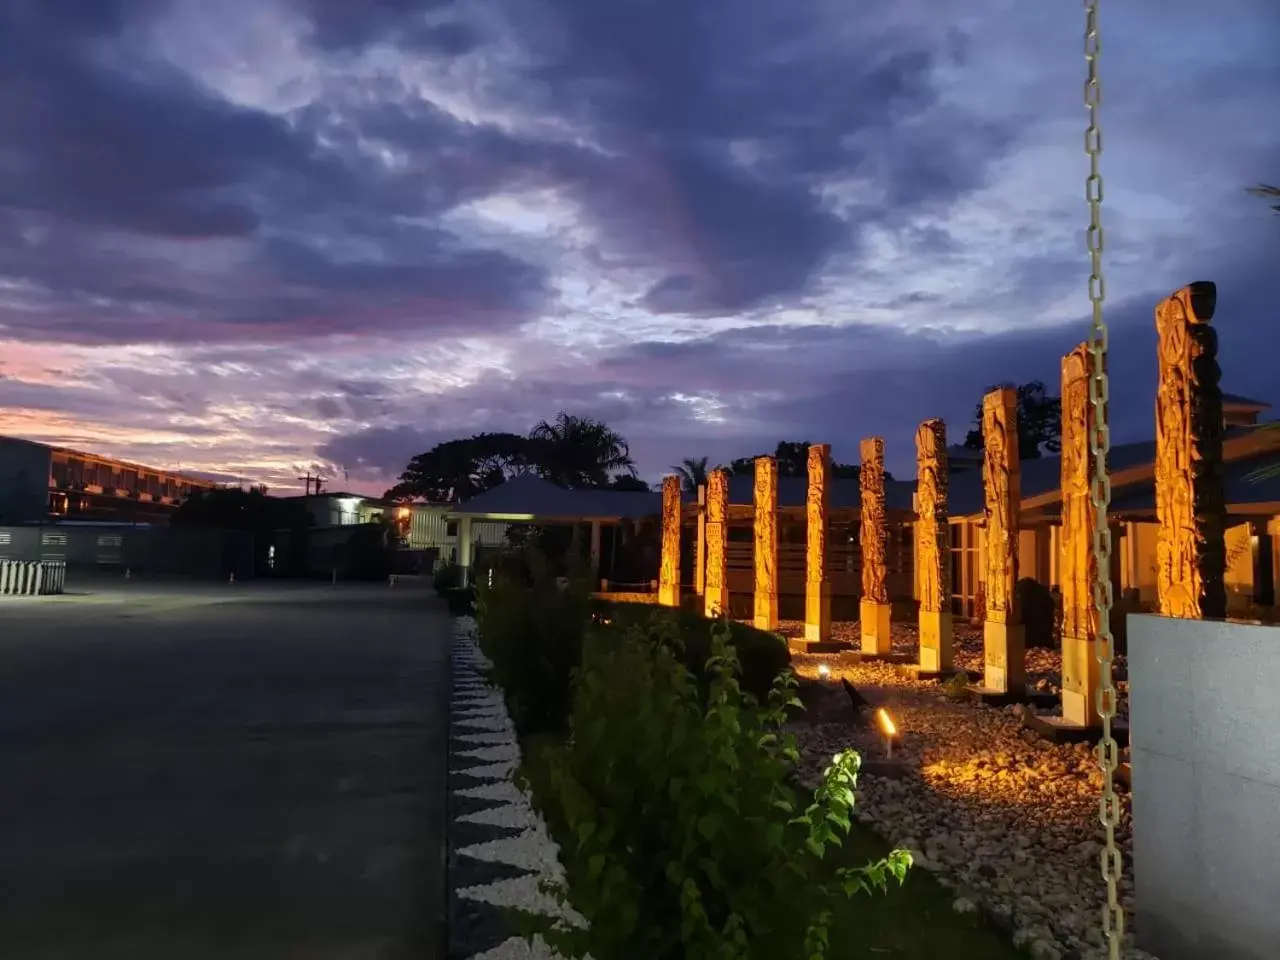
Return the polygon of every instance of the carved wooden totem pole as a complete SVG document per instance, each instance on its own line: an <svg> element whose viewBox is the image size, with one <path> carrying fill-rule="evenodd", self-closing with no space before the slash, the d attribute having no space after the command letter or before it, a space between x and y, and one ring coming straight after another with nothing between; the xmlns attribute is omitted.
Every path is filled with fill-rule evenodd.
<svg viewBox="0 0 1280 960"><path fill-rule="evenodd" d="M827 561L829 486L831 474L829 444L809 445L807 465L808 480L806 504L806 575L805 640L811 642L828 642L831 635L830 593L826 567Z"/></svg>
<svg viewBox="0 0 1280 960"><path fill-rule="evenodd" d="M992 391L983 398L983 411L985 522L982 557L985 593L984 652L984 687L990 692L1025 694L1025 636L1016 594L1018 571L1020 488L1019 451L1015 389L1004 387Z"/></svg>
<svg viewBox="0 0 1280 960"><path fill-rule="evenodd" d="M696 596L703 597L705 590L706 548L706 508L707 491L706 484L697 486L697 510L694 569L694 591Z"/></svg>
<svg viewBox="0 0 1280 960"><path fill-rule="evenodd" d="M1159 345L1159 381L1156 405L1155 493L1159 525L1157 547L1157 583L1160 614L1182 618L1223 618L1226 614L1225 573L1225 498L1223 474L1222 400L1215 331L1210 325L1216 307L1216 285L1201 281L1181 289L1157 305L1156 317Z"/></svg>
<svg viewBox="0 0 1280 960"><path fill-rule="evenodd" d="M919 643L919 666L922 673L940 673L953 669L950 584L951 560L947 509L948 481L948 464L945 423L938 418L921 422L915 437L917 456L917 479L915 537L915 564L919 597L918 623Z"/></svg>
<svg viewBox="0 0 1280 960"><path fill-rule="evenodd" d="M1093 595L1097 567L1093 549L1096 515L1092 495L1095 461L1089 445L1093 426L1093 411L1089 401L1089 384L1093 374L1094 357L1087 343L1082 343L1063 358L1061 366L1061 478L1060 583L1062 602L1062 705L1064 722L1076 726L1098 726L1097 703L1100 669L1097 659L1098 614Z"/></svg>
<svg viewBox="0 0 1280 960"><path fill-rule="evenodd" d="M680 603L681 506L681 482L678 476L670 475L663 478L662 488L661 555L659 579L659 604L666 606L678 607Z"/></svg>
<svg viewBox="0 0 1280 960"><path fill-rule="evenodd" d="M723 469L715 469L709 473L706 490L706 567L704 609L705 616L709 618L719 618L727 615L729 608L729 594L727 576L728 497L728 473Z"/></svg>
<svg viewBox="0 0 1280 960"><path fill-rule="evenodd" d="M773 456L762 456L755 459L754 501L754 627L765 630L775 630L778 625L777 463Z"/></svg>
<svg viewBox="0 0 1280 960"><path fill-rule="evenodd" d="M885 496L884 441L879 436L862 439L860 446L860 483L861 517L860 540L862 595L860 604L861 650L864 655L885 656L892 652L891 629L891 613L887 585L887 520Z"/></svg>

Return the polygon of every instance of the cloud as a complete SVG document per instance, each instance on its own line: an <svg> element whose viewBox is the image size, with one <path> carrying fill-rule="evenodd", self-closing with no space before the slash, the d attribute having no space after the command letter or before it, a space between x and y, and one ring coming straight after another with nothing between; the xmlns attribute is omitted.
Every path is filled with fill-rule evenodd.
<svg viewBox="0 0 1280 960"><path fill-rule="evenodd" d="M995 2L710 0L706 3L556 0L497 6L472 0L229 0L216 8L191 0L41 3L13 0L0 6L0 414L0 429L282 485L306 470L328 469L378 492L420 448L488 428L523 431L561 409L601 417L625 432L648 476L689 454L727 461L789 439L830 440L851 461L861 435L886 435L892 470L909 470L911 432L919 418L942 414L960 434L983 387L1000 380L1056 382L1059 357L1087 332L1081 28L1080 10ZM1228 389L1275 400L1265 344L1276 298L1277 221L1243 188L1277 177L1280 137L1264 123L1280 91L1270 0L1223 0L1212 19L1188 0L1146 1L1108 13L1104 26L1107 317L1112 324L1113 428L1118 440L1150 435L1155 300L1201 276L1219 281L1222 364Z"/></svg>

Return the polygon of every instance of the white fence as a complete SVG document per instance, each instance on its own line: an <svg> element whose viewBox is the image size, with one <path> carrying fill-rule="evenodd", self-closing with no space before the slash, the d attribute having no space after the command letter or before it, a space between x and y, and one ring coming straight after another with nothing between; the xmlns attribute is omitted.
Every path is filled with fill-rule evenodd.
<svg viewBox="0 0 1280 960"><path fill-rule="evenodd" d="M66 568L66 561L26 561L0 560L0 595L18 595L27 596L60 594L64 592Z"/></svg>

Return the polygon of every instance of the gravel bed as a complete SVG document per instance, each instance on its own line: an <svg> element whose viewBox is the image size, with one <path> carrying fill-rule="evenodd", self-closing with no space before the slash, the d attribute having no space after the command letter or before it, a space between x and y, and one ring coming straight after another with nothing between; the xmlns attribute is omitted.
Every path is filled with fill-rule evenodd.
<svg viewBox="0 0 1280 960"><path fill-rule="evenodd" d="M885 758L885 743L878 731L856 721L839 680L846 679L873 705L885 706L900 731L892 752L902 776L895 778L864 773L859 780L859 819L896 844L913 850L918 864L954 890L956 911L984 910L1010 930L1015 943L1037 960L1106 960L1100 925L1105 893L1099 859L1104 835L1098 818L1102 776L1090 746L1048 744L1022 728L1019 707L995 708L949 699L938 684L914 681L886 662L858 663L853 656L796 654L792 664L804 681L808 712L792 725L802 753L800 777L812 785L833 753L853 746L868 760ZM1132 917L1130 797L1122 790L1118 842L1127 868L1119 892L1128 917ZM957 662L967 669L981 667L981 632L966 625L956 625ZM1028 651L1029 682L1043 681L1056 688L1060 667L1056 651ZM894 624L894 652L915 654L915 630ZM838 624L834 636L856 641L856 624ZM1133 947L1130 935L1123 956L1139 960L1151 956ZM818 665L827 664L830 677L819 679ZM796 624L783 624L783 634L793 634Z"/></svg>
<svg viewBox="0 0 1280 960"><path fill-rule="evenodd" d="M1026 649L1026 672L1028 685L1041 692L1059 694L1061 682L1061 656L1058 650L1035 647ZM953 626L953 654L956 667L971 672L983 672L983 627L964 621L954 621ZM916 657L918 649L918 631L914 624L892 623L892 647L894 654ZM1113 667L1117 690L1117 712L1122 717L1128 717L1127 661L1124 655L1116 655ZM832 624L832 640L850 643L856 651L860 644L860 623L843 621ZM804 621L781 621L778 632L789 638L802 639L804 634ZM1041 709L1038 713L1049 715L1061 711Z"/></svg>

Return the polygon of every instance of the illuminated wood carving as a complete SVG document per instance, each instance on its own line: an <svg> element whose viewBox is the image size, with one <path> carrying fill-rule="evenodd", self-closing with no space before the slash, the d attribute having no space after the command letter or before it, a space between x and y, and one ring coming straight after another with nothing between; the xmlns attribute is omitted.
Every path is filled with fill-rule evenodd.
<svg viewBox="0 0 1280 960"><path fill-rule="evenodd" d="M829 444L815 444L808 447L806 514L806 590L805 639L812 642L827 642L831 635L830 595L827 574L827 526L831 470Z"/></svg>
<svg viewBox="0 0 1280 960"><path fill-rule="evenodd" d="M777 472L776 460L770 456L762 456L755 459L754 497L754 625L759 629L776 630L778 622L778 605Z"/></svg>
<svg viewBox="0 0 1280 960"><path fill-rule="evenodd" d="M1063 358L1061 369L1061 397L1062 419L1061 446L1061 483L1060 586L1063 606L1062 627L1064 635L1092 640L1097 636L1097 612L1092 593L1096 567L1093 549L1093 535L1096 519L1091 492L1095 460L1089 448L1093 413L1089 401L1089 382L1093 365L1092 356L1087 344L1081 344Z"/></svg>
<svg viewBox="0 0 1280 960"><path fill-rule="evenodd" d="M709 472L707 483L705 547L706 561L704 612L708 618L726 617L729 607L729 594L727 578L728 492L728 473L723 468Z"/></svg>
<svg viewBox="0 0 1280 960"><path fill-rule="evenodd" d="M662 493L661 557L659 581L659 603L666 606L680 606L681 500L681 483L679 477L672 475L663 478Z"/></svg>
<svg viewBox="0 0 1280 960"><path fill-rule="evenodd" d="M1016 402L1016 391L1008 386L991 391L983 399L984 462L983 466L985 527L982 539L985 609L984 638L984 686L999 692L1022 692L1025 685L1025 641L1016 594L1020 524L1019 515L1021 500Z"/></svg>
<svg viewBox="0 0 1280 960"><path fill-rule="evenodd" d="M948 466L945 423L938 418L922 422L918 429L915 440L917 453L917 519L916 523L917 573L919 578L920 610L938 612L950 611L950 551L947 506L948 484Z"/></svg>
<svg viewBox="0 0 1280 960"><path fill-rule="evenodd" d="M861 516L860 539L862 594L860 604L861 651L865 655L886 655L892 652L891 617L887 584L887 519L885 497L884 443L880 436L862 439L860 446L860 482Z"/></svg>
<svg viewBox="0 0 1280 960"><path fill-rule="evenodd" d="M1064 721L1089 727L1100 722L1096 712L1099 671L1095 647L1099 620L1092 592L1097 569L1092 545L1096 519L1092 496L1095 461L1090 448L1094 412L1089 401L1089 385L1095 362L1087 343L1082 343L1063 358L1061 366L1061 514L1059 579L1062 601L1062 643L1063 665L1062 703Z"/></svg>
<svg viewBox="0 0 1280 960"><path fill-rule="evenodd" d="M951 555L948 520L948 462L945 423L938 418L921 422L916 433L917 473L915 540L915 564L919 598L918 621L919 645L919 664L922 671L937 672L952 669L951 576Z"/></svg>
<svg viewBox="0 0 1280 960"><path fill-rule="evenodd" d="M706 545L706 485L697 486L697 509L695 555L694 586L695 595L700 597L704 595L705 589Z"/></svg>
<svg viewBox="0 0 1280 960"><path fill-rule="evenodd" d="M880 603L888 603L886 554L887 536L884 472L884 441L879 436L861 440L860 492L861 496L861 521L860 538L862 595L864 600Z"/></svg>
<svg viewBox="0 0 1280 960"><path fill-rule="evenodd" d="M985 525L984 541L986 621L1002 623L1020 623L1015 590L1018 571L1019 507L1021 502L1018 437L1016 418L1016 391L1012 388L1000 388L987 393L983 402Z"/></svg>
<svg viewBox="0 0 1280 960"><path fill-rule="evenodd" d="M1156 320L1159 344L1159 380L1156 404L1155 493L1159 525L1157 547L1157 589L1161 614L1183 618L1223 618L1226 614L1225 573L1225 499L1222 466L1222 402L1215 330L1210 326L1216 304L1216 285L1199 281L1181 289L1157 305Z"/></svg>

